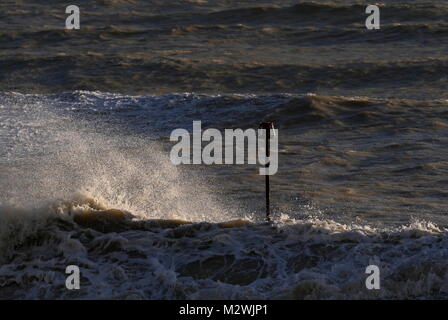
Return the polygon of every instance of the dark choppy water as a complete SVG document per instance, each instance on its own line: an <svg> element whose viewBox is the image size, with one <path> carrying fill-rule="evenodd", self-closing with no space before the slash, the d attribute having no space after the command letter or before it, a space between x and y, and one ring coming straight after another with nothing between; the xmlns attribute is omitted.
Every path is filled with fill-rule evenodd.
<svg viewBox="0 0 448 320"><path fill-rule="evenodd" d="M11 0L0 5L0 298L220 298L447 298L447 275L448 117L446 57L448 5L443 1L382 1L380 31L365 30L365 4L360 1L109 1L98 1L77 1L81 9L81 31L64 31L65 6L54 0L43 4ZM192 120L202 120L204 128L256 128L260 121L275 120L279 127L279 172L271 178L274 225L263 224L263 181L256 166L172 166L167 137L176 127L191 130ZM83 271L82 290L74 293L64 289L65 265L78 264ZM365 267L373 262L382 269L382 290L365 290ZM119 219L85 221L77 217L89 214L117 215ZM121 219L120 212L131 212L132 218Z"/></svg>
<svg viewBox="0 0 448 320"><path fill-rule="evenodd" d="M406 98L446 98L448 4L444 1L381 1L381 31L370 31L365 28L365 3L361 1L140 1L82 1L77 2L81 10L81 30L65 31L65 5L57 1L5 1L0 6L0 47L1 69L0 84L3 89L18 90L29 92L55 92L77 90L94 90L125 93L170 93L174 92L241 93L279 92L312 93L327 95L357 95L390 96Z"/></svg>

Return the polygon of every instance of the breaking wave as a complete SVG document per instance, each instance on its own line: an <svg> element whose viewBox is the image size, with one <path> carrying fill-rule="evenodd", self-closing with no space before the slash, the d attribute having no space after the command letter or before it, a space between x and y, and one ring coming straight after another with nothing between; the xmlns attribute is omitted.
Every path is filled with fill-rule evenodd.
<svg viewBox="0 0 448 320"><path fill-rule="evenodd" d="M176 127L188 128L200 114L206 127L252 127L260 120L277 120L284 133L282 153L294 155L293 146L309 144L308 152L317 152L320 162L303 163L301 178L316 184L323 178L322 199L335 196L338 185L328 188L329 179L324 174L348 167L352 154L363 156L371 151L344 151L347 157L333 151L337 143L313 143L321 138L321 129L347 142L362 140L378 154L384 154L388 166L400 177L437 177L446 170L446 162L438 161L441 149L424 149L425 161L429 150L434 154L428 163L403 166L402 160L393 165L389 152L408 151L430 147L422 141L409 138L416 132L421 139L431 139L431 148L446 126L446 100L412 100L359 97L333 97L313 95L215 95L176 94L160 96L129 96L107 93L80 91L55 95L24 95L13 93L3 94L0 100L1 161L0 166L0 298L83 299L113 298L120 299L332 299L360 298L404 299L448 298L447 279L448 238L446 227L432 220L440 215L434 208L429 215L417 215L411 222L388 225L387 220L397 214L399 222L402 208L410 202L396 204L396 212L383 211L380 202L374 206L383 213L373 224L341 210L348 219L342 221L306 201L292 207L288 201L273 211L274 223L263 223L261 212L248 210L244 202L231 200L225 191L208 179L208 173L202 169L175 167L170 163L163 136ZM82 270L81 289L74 292L65 289L65 267L76 264ZM365 288L365 268L372 263L381 268L381 291L372 291ZM441 191L434 195L433 185L446 183L436 178L428 189L429 205L442 209L446 195ZM352 189L344 190L344 199L361 192L350 177ZM384 178L392 190L406 197L406 190ZM247 190L231 191L257 203ZM380 137L384 143L378 145L379 138L369 145L370 137ZM383 136L386 129L392 137L389 141ZM276 182L280 187L285 180L280 176ZM310 176L316 168L322 168L320 173ZM378 203L366 193L364 199ZM376 189L371 184L368 191L372 193ZM324 146L324 158L319 155Z"/></svg>
<svg viewBox="0 0 448 320"><path fill-rule="evenodd" d="M143 219L134 217L129 213L96 205L90 199L74 202L55 205L47 214L36 219L35 212L10 212L1 207L2 263L0 270L0 298L30 298L53 299L75 298L88 299L327 299L374 299L448 298L447 276L448 240L447 230L425 221L415 221L409 225L394 229L379 229L355 224L345 225L317 217L295 220L283 214L274 225L240 220L223 223ZM67 265L79 265L82 274L81 289L74 292L65 289L65 269ZM365 267L372 263L381 267L381 290L367 290L365 286Z"/></svg>

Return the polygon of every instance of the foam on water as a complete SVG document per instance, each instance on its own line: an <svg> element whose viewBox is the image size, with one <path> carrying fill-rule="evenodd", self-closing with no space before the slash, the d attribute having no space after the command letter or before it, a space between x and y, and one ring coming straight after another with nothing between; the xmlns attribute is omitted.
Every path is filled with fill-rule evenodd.
<svg viewBox="0 0 448 320"><path fill-rule="evenodd" d="M9 95L2 96L0 111L2 142L0 213L0 298L61 298L204 299L337 298L448 298L448 236L445 228L420 218L401 226L374 226L354 220L349 223L338 222L311 206L303 205L287 211L276 210L274 224L261 223L238 204L230 206L224 194L212 187L203 172L172 166L162 142L147 135L138 135L123 124L107 117L89 115L90 107L80 117L68 110L61 97ZM367 290L365 286L365 269L370 263L381 267L381 291ZM69 264L81 267L81 291L70 291L65 288L65 269ZM311 112L335 112L328 107L343 98L328 99L316 98L320 104L298 105ZM92 99L104 102L102 109L107 109L107 102L117 113L117 99L129 102L133 97L117 97L95 93ZM266 109L274 108L271 97L264 100ZM280 112L287 115L290 105L280 105ZM219 97L214 109L226 101L227 97ZM82 103L76 102L72 107L79 110ZM189 99L193 97L178 97L174 99ZM187 109L194 110L189 101ZM169 104L169 96L164 101Z"/></svg>
<svg viewBox="0 0 448 320"><path fill-rule="evenodd" d="M160 143L150 138L141 138L131 132L118 134L108 123L76 121L53 110L44 101L21 97L17 100L2 102L9 104L2 111L2 117L10 121L2 121L2 134L4 143L9 146L1 172L3 193L0 197L0 204L22 208L36 208L58 200L69 200L78 194L95 199L109 207L117 207L147 218L179 218L196 221L222 221L231 218L217 202L205 180L181 170L170 162L168 153L162 150Z"/></svg>
<svg viewBox="0 0 448 320"><path fill-rule="evenodd" d="M8 231L10 248L3 247L4 259L0 268L0 298L66 298L185 299L284 299L407 298L446 298L448 294L447 279L448 238L446 230L424 221L415 221L409 225L393 229L379 229L357 224L345 225L323 218L312 218L295 221L285 215L273 225L256 223L238 223L231 225L208 223L183 224L141 220L125 223L113 232L83 227L64 215L63 210L36 221L31 215L24 212L5 215L2 207L2 236ZM75 264L82 270L81 290L71 291L65 289L65 266ZM365 267L372 263L381 267L381 291L367 290L365 286Z"/></svg>

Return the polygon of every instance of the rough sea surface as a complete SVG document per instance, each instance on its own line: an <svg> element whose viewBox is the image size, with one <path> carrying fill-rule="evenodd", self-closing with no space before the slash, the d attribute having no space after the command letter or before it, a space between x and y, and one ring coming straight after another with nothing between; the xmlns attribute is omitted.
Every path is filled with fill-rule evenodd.
<svg viewBox="0 0 448 320"><path fill-rule="evenodd" d="M444 1L381 1L381 30L366 30L365 1L214 1L210 0L162 1L124 0L76 1L81 10L81 30L65 30L65 3L18 0L0 3L0 299L444 299L448 298L448 59L448 4ZM264 178L258 174L258 165L173 165L169 159L171 131L181 127L191 132L193 120L201 120L204 128L257 128L261 121L274 121L279 129L279 172L271 178L273 223L264 223ZM381 268L381 290L367 290L365 268L372 263ZM75 264L81 268L81 290L66 290L66 266Z"/></svg>

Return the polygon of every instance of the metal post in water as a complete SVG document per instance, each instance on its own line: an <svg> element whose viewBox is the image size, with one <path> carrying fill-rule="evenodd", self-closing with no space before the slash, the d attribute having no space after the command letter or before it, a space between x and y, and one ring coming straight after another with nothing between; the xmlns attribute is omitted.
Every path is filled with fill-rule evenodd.
<svg viewBox="0 0 448 320"><path fill-rule="evenodd" d="M266 131L266 138L265 151L266 157L267 159L270 155L270 130L275 128L274 127L273 122L264 122L260 124L260 128L265 129ZM266 204L266 221L271 221L270 216L270 185L269 176L267 173L265 176L265 182ZM265 168L269 168L269 163L265 163Z"/></svg>

